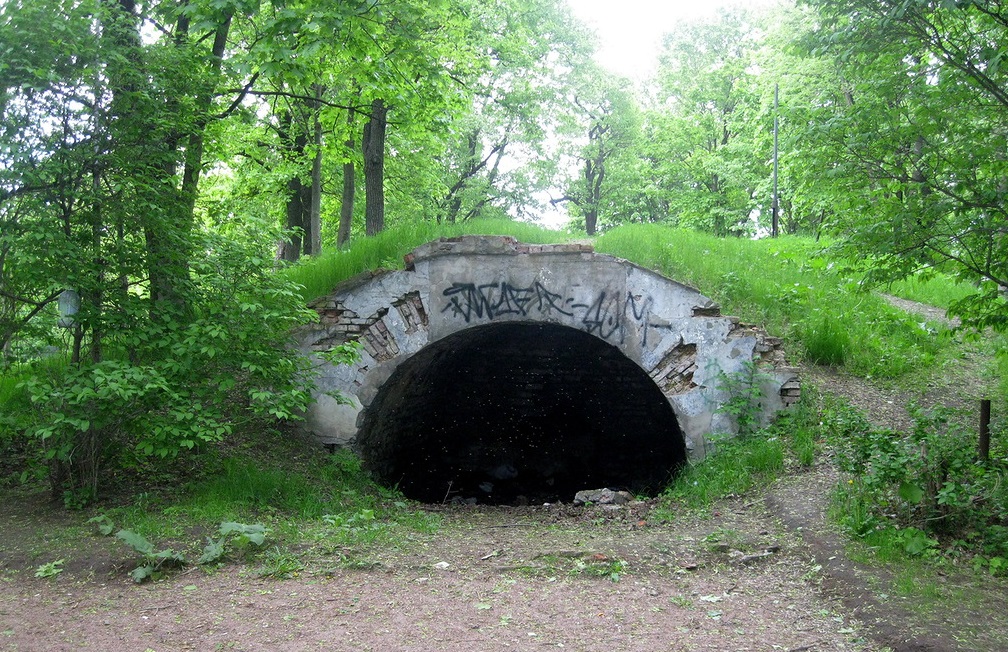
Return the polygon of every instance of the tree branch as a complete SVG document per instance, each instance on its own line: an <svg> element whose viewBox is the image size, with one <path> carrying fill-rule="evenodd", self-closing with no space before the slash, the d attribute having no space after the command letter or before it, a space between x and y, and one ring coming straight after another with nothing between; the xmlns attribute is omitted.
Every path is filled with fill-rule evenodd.
<svg viewBox="0 0 1008 652"><path fill-rule="evenodd" d="M260 75L260 71L256 71L243 88L238 91L235 98L228 107L228 108L214 116L215 119L222 119L231 115L251 91L252 87Z"/></svg>
<svg viewBox="0 0 1008 652"><path fill-rule="evenodd" d="M370 106L363 107L361 106L345 105L318 98L312 95L285 91L276 91L254 90L243 88L236 88L234 89L228 89L224 92L233 93L239 93L243 92L248 95L266 97L281 97L300 100L308 102L315 102L324 106L346 110L362 115L370 117Z"/></svg>

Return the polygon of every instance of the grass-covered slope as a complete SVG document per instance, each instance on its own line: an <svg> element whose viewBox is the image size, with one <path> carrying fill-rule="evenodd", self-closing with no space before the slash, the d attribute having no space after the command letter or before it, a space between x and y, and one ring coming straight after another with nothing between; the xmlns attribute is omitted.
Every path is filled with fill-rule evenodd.
<svg viewBox="0 0 1008 652"><path fill-rule="evenodd" d="M609 231L595 240L595 250L626 259L694 287L722 304L724 312L765 327L773 334L787 338L794 358L820 363L845 366L860 376L894 378L930 364L941 342L933 327L892 307L877 294L865 291L856 278L839 275L834 265L818 254L822 245L810 239L789 237L772 240L721 239L693 231L656 225L627 225ZM376 237L356 240L348 250L329 253L286 269L282 273L302 286L306 301L327 293L339 282L368 269L401 267L403 255L422 243L441 237L465 234L510 235L530 244L571 240L572 235L527 224L502 220L451 225L423 223L388 230ZM926 283L907 284L917 299L955 297L956 288L940 276Z"/></svg>
<svg viewBox="0 0 1008 652"><path fill-rule="evenodd" d="M403 256L418 246L441 237L453 237L465 234L486 235L510 235L523 242L537 244L553 243L572 239L570 235L562 232L549 230L535 225L507 220L487 220L458 224L439 224L432 222L420 222L389 229L374 237L357 239L345 250L327 252L317 258L306 259L295 265L283 270L282 274L303 287L302 294L307 302L327 293L338 283L364 271L385 268L395 269L403 267Z"/></svg>
<svg viewBox="0 0 1008 652"><path fill-rule="evenodd" d="M617 228L601 236L595 244L598 251L615 254L689 284L721 303L724 312L764 326L773 334L787 338L793 355L814 363L842 365L861 376L893 378L930 363L941 344L931 326L892 307L876 293L866 291L857 278L839 274L839 267L818 254L823 245L807 238L788 237L758 240L718 238L697 232L654 225L637 225Z"/></svg>

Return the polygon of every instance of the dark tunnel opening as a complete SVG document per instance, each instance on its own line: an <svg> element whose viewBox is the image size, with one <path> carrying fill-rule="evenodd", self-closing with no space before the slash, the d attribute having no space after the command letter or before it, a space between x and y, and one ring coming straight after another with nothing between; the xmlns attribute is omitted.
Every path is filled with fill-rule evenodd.
<svg viewBox="0 0 1008 652"><path fill-rule="evenodd" d="M661 490L686 461L684 438L670 404L649 376L615 347L585 332L558 325L513 322L469 328L437 341L402 363L384 384L362 417L357 442L363 462L380 483L397 486L408 498L437 503L459 499L494 504L570 501L579 489L620 488L647 494Z"/></svg>

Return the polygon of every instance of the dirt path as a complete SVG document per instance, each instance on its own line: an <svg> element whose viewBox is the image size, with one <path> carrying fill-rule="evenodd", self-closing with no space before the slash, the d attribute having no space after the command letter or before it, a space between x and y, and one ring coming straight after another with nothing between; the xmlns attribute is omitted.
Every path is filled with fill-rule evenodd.
<svg viewBox="0 0 1008 652"><path fill-rule="evenodd" d="M897 652L949 652L959 650L1002 650L1008 637L1008 631L1000 627L990 627L990 614L972 614L966 619L962 613L935 620L934 615L888 593L894 578L884 568L864 566L848 558L843 538L825 518L827 497L836 485L836 475L827 471L786 478L767 495L767 505L791 531L798 532L822 570L823 580L821 586L824 594L837 598L849 613L860 620L874 641Z"/></svg>
<svg viewBox="0 0 1008 652"><path fill-rule="evenodd" d="M251 568L229 567L210 575L198 570L139 587L128 581L115 551L90 550L96 566L68 559L74 569L49 580L34 578L31 567L3 567L0 601L0 650L237 650L432 650L567 649L589 651L747 650L758 651L879 650L837 601L818 590L822 577L806 546L782 528L758 501L725 503L711 519L690 519L658 526L647 524L647 504L619 509L555 507L444 511L441 531L356 561L368 570L346 569L333 560L314 559L305 575L285 580L259 579ZM102 538L97 545L115 545Z"/></svg>

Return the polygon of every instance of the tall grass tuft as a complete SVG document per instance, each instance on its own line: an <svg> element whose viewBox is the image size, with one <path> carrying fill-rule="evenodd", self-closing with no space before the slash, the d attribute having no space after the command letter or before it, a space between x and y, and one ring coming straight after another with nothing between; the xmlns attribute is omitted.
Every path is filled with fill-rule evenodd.
<svg viewBox="0 0 1008 652"><path fill-rule="evenodd" d="M9 409L8 406L19 399L21 393L18 386L22 379L21 375L0 375L0 413L7 413Z"/></svg>
<svg viewBox="0 0 1008 652"><path fill-rule="evenodd" d="M372 482L360 467L359 462L349 452L331 456L309 477L282 467L265 467L251 458L237 457L224 460L221 472L192 486L184 502L184 510L206 521L225 520L236 513L255 514L264 511L274 511L306 519L317 519L326 514L337 513L347 510L375 509L383 490Z"/></svg>
<svg viewBox="0 0 1008 652"><path fill-rule="evenodd" d="M0 454L6 454L5 450L11 443L19 441L23 444L23 439L19 440L18 436L28 424L31 416L32 408L28 391L22 386L22 382L34 377L50 378L61 373L66 369L68 362L64 356L53 356L26 363L18 364L6 369L0 369Z"/></svg>
<svg viewBox="0 0 1008 652"><path fill-rule="evenodd" d="M967 284L959 282L943 273L923 275L919 274L906 279L894 282L884 289L889 293L902 298L946 309L952 304L964 298L976 290Z"/></svg>
<svg viewBox="0 0 1008 652"><path fill-rule="evenodd" d="M772 480L784 468L785 448L782 439L759 433L742 439L725 439L718 442L715 451L699 462L691 463L672 483L663 494L658 518L672 519L680 506L692 509L708 509L715 500L743 494L756 485Z"/></svg>
<svg viewBox="0 0 1008 652"><path fill-rule="evenodd" d="M830 366L842 366L847 356L847 352L851 345L850 337L847 332L839 322L823 315L817 318L812 318L802 323L799 330L804 347L805 358L813 363Z"/></svg>
<svg viewBox="0 0 1008 652"><path fill-rule="evenodd" d="M323 512L321 503L307 479L280 467L261 467L245 457L224 459L220 473L192 485L181 499L172 509L200 521L211 522L230 520L257 520L259 512L274 510L304 518L319 517Z"/></svg>

